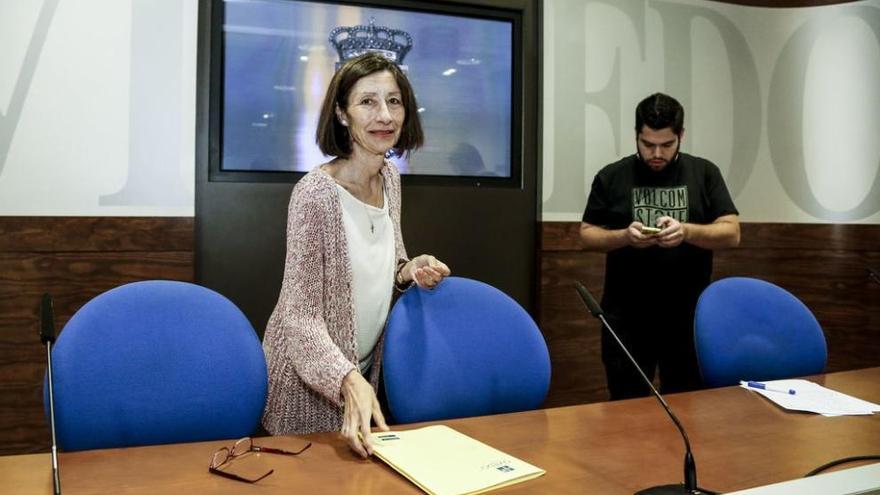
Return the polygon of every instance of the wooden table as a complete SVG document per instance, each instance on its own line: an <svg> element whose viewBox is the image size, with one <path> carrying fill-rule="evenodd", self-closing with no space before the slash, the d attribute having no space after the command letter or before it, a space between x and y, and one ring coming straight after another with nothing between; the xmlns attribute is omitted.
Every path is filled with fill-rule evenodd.
<svg viewBox="0 0 880 495"><path fill-rule="evenodd" d="M600 403L511 414L446 421L453 428L547 470L541 478L494 492L501 494L628 494L651 485L682 482L683 444L675 428L653 397L619 402ZM245 475L274 468L274 474L252 486L208 474L209 457L218 448L233 441L221 441L64 453L60 455L63 494L213 494L239 493L270 494L418 494L419 490L378 460L358 460L337 434L324 433L298 437L259 438L255 443L296 450L308 439L314 446L296 458L267 454L244 456L226 469ZM714 491L731 491L796 478L826 462L846 456L880 454L880 415L833 417L783 411L759 395L735 386L666 396L668 402L684 424L694 449L700 486ZM0 491L18 494L51 494L50 456L46 454L0 457ZM880 404L880 367L810 377L814 382Z"/></svg>

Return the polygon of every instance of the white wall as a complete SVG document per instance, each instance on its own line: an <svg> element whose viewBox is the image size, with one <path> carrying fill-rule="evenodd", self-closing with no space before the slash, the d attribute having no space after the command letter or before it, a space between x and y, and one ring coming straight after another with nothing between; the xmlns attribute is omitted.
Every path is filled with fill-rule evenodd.
<svg viewBox="0 0 880 495"><path fill-rule="evenodd" d="M658 90L679 98L686 110L684 150L713 160L721 168L744 222L808 222L880 223L880 1L875 0L828 6L791 9L771 9L692 0L615 1L611 0L545 0L544 31L544 94L543 221L577 221L581 218L593 176L601 167L635 151L634 109L639 100Z"/></svg>
<svg viewBox="0 0 880 495"><path fill-rule="evenodd" d="M0 0L0 215L165 216L193 216L194 207L195 104L197 0Z"/></svg>
<svg viewBox="0 0 880 495"><path fill-rule="evenodd" d="M721 167L744 221L880 223L880 0L798 9L768 9L694 0L545 0L543 220L579 221L593 176L602 166L634 151L633 112L636 102L653 91L665 91L679 98L687 109L685 151L710 158ZM0 0L0 215L193 216L197 0Z"/></svg>

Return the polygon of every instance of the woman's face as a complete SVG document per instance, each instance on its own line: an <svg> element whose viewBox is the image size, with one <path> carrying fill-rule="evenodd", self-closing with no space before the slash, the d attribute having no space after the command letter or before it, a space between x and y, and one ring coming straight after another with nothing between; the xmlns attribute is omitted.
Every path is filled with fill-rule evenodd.
<svg viewBox="0 0 880 495"><path fill-rule="evenodd" d="M382 71L365 76L357 81L348 96L347 109L336 109L337 118L347 127L352 138L352 155L366 153L370 155L383 155L398 142L405 115L405 110L400 90L392 73L388 71Z"/></svg>

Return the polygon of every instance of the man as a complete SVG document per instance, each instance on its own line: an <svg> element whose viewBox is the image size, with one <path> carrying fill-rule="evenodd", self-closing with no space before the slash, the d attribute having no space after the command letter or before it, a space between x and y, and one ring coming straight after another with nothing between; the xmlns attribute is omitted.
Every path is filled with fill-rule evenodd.
<svg viewBox="0 0 880 495"><path fill-rule="evenodd" d="M678 101L668 95L657 93L640 102L636 109L636 135L637 153L605 167L595 176L580 231L583 246L588 250L607 253L605 279L602 304L609 322L633 355L648 378L654 380L655 368L659 368L661 388L664 393L697 389L702 386L693 343L693 323L696 301L711 279L713 250L738 246L740 235L738 214L718 168L707 160L679 152L684 133L684 110ZM649 390L611 336L603 328L602 354L611 400L649 395Z"/></svg>

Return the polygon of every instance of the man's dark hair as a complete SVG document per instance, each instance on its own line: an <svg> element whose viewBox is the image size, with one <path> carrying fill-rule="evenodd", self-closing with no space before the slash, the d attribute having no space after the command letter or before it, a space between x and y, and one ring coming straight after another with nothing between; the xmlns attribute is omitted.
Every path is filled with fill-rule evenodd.
<svg viewBox="0 0 880 495"><path fill-rule="evenodd" d="M672 97L662 93L655 93L641 101L636 108L635 117L635 130L637 135L642 130L643 125L655 130L661 130L670 127L675 135L681 136L683 130L684 118L684 110L680 103Z"/></svg>
<svg viewBox="0 0 880 495"><path fill-rule="evenodd" d="M414 92L406 76L396 64L382 55L374 52L368 52L344 63L334 75L327 90L322 106L316 133L316 142L324 155L346 158L352 153L352 147L348 129L340 123L335 114L336 106L345 111L349 104L348 98L357 81L366 76L379 72L388 71L393 75L400 90L405 113L400 136L394 147L398 154L419 148L425 142L418 114Z"/></svg>

